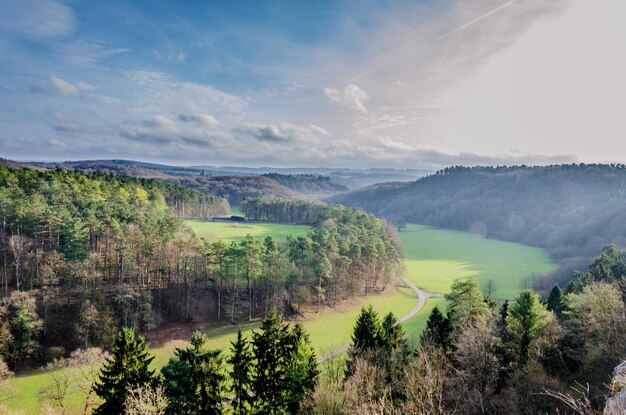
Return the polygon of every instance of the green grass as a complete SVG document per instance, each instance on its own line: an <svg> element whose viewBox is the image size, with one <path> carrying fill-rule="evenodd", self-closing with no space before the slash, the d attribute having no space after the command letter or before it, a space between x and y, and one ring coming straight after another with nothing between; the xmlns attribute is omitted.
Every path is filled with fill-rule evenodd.
<svg viewBox="0 0 626 415"><path fill-rule="evenodd" d="M410 224L400 235L405 251L406 274L415 284L429 291L443 293L447 292L453 280L459 276L474 275L484 287L491 277L495 283L495 295L498 299L511 298L520 290L529 276L547 273L554 269L555 265L543 250L518 244L486 239L480 236ZM381 315L391 311L399 317L411 310L417 302L412 291L404 287L398 287L380 295L372 295L358 299L354 304L342 306L339 310L327 309L318 314L311 312L308 319L302 323L309 333L315 350L321 355L350 341L351 330L361 307L371 303ZM260 238L271 235L277 238L283 238L290 234L304 235L310 228L305 226L247 223L236 226L230 223L198 221L186 221L200 236L237 241L250 234ZM39 390L51 383L50 373L38 371L25 376L20 376L6 382L6 393L11 397L5 403L10 413L37 414L42 412ZM431 298L417 315L403 324L407 336L415 338L420 334L433 307L445 308L445 300L441 298ZM223 326L210 329L207 333L212 348L227 350L238 329L234 326ZM174 340L150 350L155 356L153 366L158 369L165 364L176 348L186 345L186 340ZM82 403L80 394L75 390L69 395L67 414L81 413ZM243 332L249 334L259 323L251 323L240 326ZM70 374L77 369L64 369Z"/></svg>
<svg viewBox="0 0 626 415"><path fill-rule="evenodd" d="M529 287L533 276L547 274L557 267L545 250L524 245L485 238L481 236L462 232L437 229L410 223L399 235L405 250L407 276L418 286L432 292L446 293L454 279L463 276L475 276L480 283L482 288L486 288L489 279L493 280L495 288L493 296L500 300L513 298L521 289Z"/></svg>
<svg viewBox="0 0 626 415"><path fill-rule="evenodd" d="M308 233L312 229L308 226L300 225L289 225L266 223L258 223L244 222L240 223L228 222L214 222L203 220L188 220L184 222L200 237L210 240L214 240L221 239L227 242L238 241L242 240L248 234L257 238L262 239L268 236L272 236L277 239L285 239L288 235L302 236Z"/></svg>

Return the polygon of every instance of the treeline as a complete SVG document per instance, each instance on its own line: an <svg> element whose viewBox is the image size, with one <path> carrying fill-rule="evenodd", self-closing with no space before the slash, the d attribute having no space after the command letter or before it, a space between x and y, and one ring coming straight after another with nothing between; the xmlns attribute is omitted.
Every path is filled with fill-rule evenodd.
<svg viewBox="0 0 626 415"><path fill-rule="evenodd" d="M346 186L338 184L332 182L330 177L321 175L307 174L290 174L268 173L263 175L295 191L305 194L332 194L349 190Z"/></svg>
<svg viewBox="0 0 626 415"><path fill-rule="evenodd" d="M207 337L199 332L193 334L190 347L176 349L174 355L158 374L149 367L152 359L142 337L136 338L132 329L123 329L115 339L112 350L112 356L106 361L93 385L93 389L103 402L95 409L94 414L162 414L173 415L212 414L217 415L225 413L242 414L298 414L302 403L312 392L318 375L317 362L307 334L299 323L292 327L283 323L281 316L273 308L264 319L259 330L252 333L251 339L247 339L239 332L236 341L232 342L228 357L220 350L209 350ZM57 404L62 406L65 397L57 395Z"/></svg>
<svg viewBox="0 0 626 415"><path fill-rule="evenodd" d="M316 222L321 212L325 209L326 205L322 202L314 201L262 198L246 198L240 206L241 212L245 215L247 219L255 221L265 221L289 224L312 224Z"/></svg>
<svg viewBox="0 0 626 415"><path fill-rule="evenodd" d="M114 331L121 325L144 331L156 328L164 320L240 321L262 315L273 306L290 313L334 303L349 297L383 289L394 273L399 262L399 248L390 231L380 221L358 209L332 207L321 212L318 223L308 235L280 241L270 237L262 241L249 236L238 244L201 240L187 228L176 214L184 203L187 214L210 200L191 190L147 180L64 171L13 170L2 168L0 175L0 267L1 276L0 329L0 356L13 371L27 363L36 364L79 347L106 346Z"/></svg>
<svg viewBox="0 0 626 415"><path fill-rule="evenodd" d="M556 285L545 302L532 290L523 290L513 302L500 305L481 293L477 282L472 277L455 280L447 296L447 312L434 308L420 339L420 347L415 351L404 342L392 316L387 316L381 321L372 309L363 309L354 329L353 344L345 370L346 378L336 376L337 372L323 373L313 394L312 413L319 414L504 414L574 413L584 415L601 414L606 398L624 386L610 381L613 369L626 359L626 256L609 245L591 264L588 272L580 275L563 291ZM623 402L616 413L622 413L626 408Z"/></svg>
<svg viewBox="0 0 626 415"><path fill-rule="evenodd" d="M571 165L495 167L451 167L411 183L393 183L377 185L333 198L335 202L358 207L395 222L408 222L481 233L494 238L518 242L546 248L554 258L569 269L581 269L606 243L626 244L626 165L575 164Z"/></svg>

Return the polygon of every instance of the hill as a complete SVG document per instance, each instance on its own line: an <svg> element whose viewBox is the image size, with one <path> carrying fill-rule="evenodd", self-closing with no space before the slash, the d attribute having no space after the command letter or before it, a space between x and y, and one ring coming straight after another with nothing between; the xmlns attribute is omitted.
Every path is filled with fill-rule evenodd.
<svg viewBox="0 0 626 415"><path fill-rule="evenodd" d="M586 262L607 243L626 244L626 167L622 165L587 165L582 164L538 167L519 166L507 167L451 167L411 183L387 183L336 196L330 199L334 202L359 207L396 222L409 222L478 233L491 237L546 248L561 264Z"/></svg>

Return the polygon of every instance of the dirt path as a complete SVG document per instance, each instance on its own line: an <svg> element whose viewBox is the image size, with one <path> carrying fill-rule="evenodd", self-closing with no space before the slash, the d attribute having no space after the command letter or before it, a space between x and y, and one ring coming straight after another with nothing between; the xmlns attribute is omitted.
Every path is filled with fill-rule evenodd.
<svg viewBox="0 0 626 415"><path fill-rule="evenodd" d="M417 314L425 305L427 298L434 297L443 297L439 294L429 293L420 289L414 284L401 272L400 277L401 281L405 283L415 294L418 301L415 307L411 311L399 318L398 323L402 323L408 320ZM318 363L322 363L332 357L347 351L351 345L351 342L326 354L318 358Z"/></svg>

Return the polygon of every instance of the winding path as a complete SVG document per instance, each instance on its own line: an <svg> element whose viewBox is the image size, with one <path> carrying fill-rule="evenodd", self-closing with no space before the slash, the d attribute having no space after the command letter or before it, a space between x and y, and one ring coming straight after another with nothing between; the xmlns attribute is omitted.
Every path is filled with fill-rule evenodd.
<svg viewBox="0 0 626 415"><path fill-rule="evenodd" d="M408 320L417 314L425 305L427 298L434 297L443 297L439 294L429 293L419 288L406 277L404 273L400 273L400 280L408 286L415 294L418 300L416 306L409 312L398 319L398 323L402 323ZM331 358L348 350L352 343L349 343L328 353L318 358L318 363L321 363Z"/></svg>

